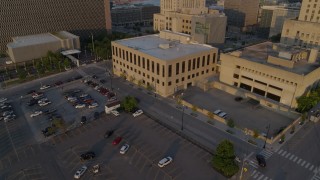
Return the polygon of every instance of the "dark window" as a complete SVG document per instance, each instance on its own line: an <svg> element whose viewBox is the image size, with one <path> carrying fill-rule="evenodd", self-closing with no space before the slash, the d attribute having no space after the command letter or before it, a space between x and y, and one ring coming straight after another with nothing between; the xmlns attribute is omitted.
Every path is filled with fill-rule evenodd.
<svg viewBox="0 0 320 180"><path fill-rule="evenodd" d="M138 64L139 68L141 64L140 61L140 56L138 56Z"/></svg>
<svg viewBox="0 0 320 180"><path fill-rule="evenodd" d="M144 69L145 67L145 58L143 56L142 61L142 65Z"/></svg>
<svg viewBox="0 0 320 180"><path fill-rule="evenodd" d="M125 53L125 51L123 49L122 52L123 57L121 57L125 60L126 60Z"/></svg>
<svg viewBox="0 0 320 180"><path fill-rule="evenodd" d="M266 85L268 84L257 80L254 81L260 84Z"/></svg>
<svg viewBox="0 0 320 180"><path fill-rule="evenodd" d="M271 85L268 86L281 91L284 89Z"/></svg>
<svg viewBox="0 0 320 180"><path fill-rule="evenodd" d="M176 83L179 83L179 79L176 79Z"/></svg>
<svg viewBox="0 0 320 180"><path fill-rule="evenodd" d="M257 88L253 88L253 93L263 96L265 96L265 91L262 90Z"/></svg>
<svg viewBox="0 0 320 180"><path fill-rule="evenodd" d="M136 65L136 55L134 53L134 65Z"/></svg>
<svg viewBox="0 0 320 180"><path fill-rule="evenodd" d="M179 73L179 63L176 63L176 75L180 74Z"/></svg>
<svg viewBox="0 0 320 180"><path fill-rule="evenodd" d="M201 73L203 76L204 72L204 71L202 71Z"/></svg>
<svg viewBox="0 0 320 180"><path fill-rule="evenodd" d="M115 55L115 49L113 45L112 48L112 54Z"/></svg>
<svg viewBox="0 0 320 180"><path fill-rule="evenodd" d="M196 77L195 76L195 74L192 74L192 78Z"/></svg>
<svg viewBox="0 0 320 180"><path fill-rule="evenodd" d="M201 67L200 66L200 57L198 57L197 60L197 68Z"/></svg>
<svg viewBox="0 0 320 180"><path fill-rule="evenodd" d="M271 93L267 93L266 97L275 101L280 102L281 97L273 94Z"/></svg>
<svg viewBox="0 0 320 180"><path fill-rule="evenodd" d="M238 87L238 83L236 82L234 82L234 86Z"/></svg>
<svg viewBox="0 0 320 180"><path fill-rule="evenodd" d="M166 66L162 65L162 76L165 77L165 67Z"/></svg>
<svg viewBox="0 0 320 180"><path fill-rule="evenodd" d="M126 51L126 58L127 62L129 58L128 55L128 51Z"/></svg>
<svg viewBox="0 0 320 180"><path fill-rule="evenodd" d="M165 85L163 81L162 84L163 87Z"/></svg>
<svg viewBox="0 0 320 180"><path fill-rule="evenodd" d="M152 73L154 73L154 68L155 70L154 63L153 61L151 62L152 66L151 64L152 69Z"/></svg>
<svg viewBox="0 0 320 180"><path fill-rule="evenodd" d="M199 76L199 72L198 73L197 71L196 76Z"/></svg>
<svg viewBox="0 0 320 180"><path fill-rule="evenodd" d="M172 65L169 65L168 70L168 77L171 77L172 75Z"/></svg>
<svg viewBox="0 0 320 180"><path fill-rule="evenodd" d="M130 63L132 63L132 53L130 51Z"/></svg>
<svg viewBox="0 0 320 180"><path fill-rule="evenodd" d="M183 61L182 64L182 73L186 72L185 71L185 61Z"/></svg>
<svg viewBox="0 0 320 180"><path fill-rule="evenodd" d="M216 68L212 68L212 71L216 70L214 69Z"/></svg>
<svg viewBox="0 0 320 180"><path fill-rule="evenodd" d="M194 57L193 62L192 68L194 71L196 64L196 59Z"/></svg>
<svg viewBox="0 0 320 180"><path fill-rule="evenodd" d="M161 74L160 73L160 66L158 62L157 64L157 68L156 66L157 71L157 75Z"/></svg>
<svg viewBox="0 0 320 180"><path fill-rule="evenodd" d="M240 83L240 88L250 91L251 91L251 86L248 85L243 83Z"/></svg>
<svg viewBox="0 0 320 180"><path fill-rule="evenodd" d="M181 79L182 83L184 81L184 77L182 77Z"/></svg>
<svg viewBox="0 0 320 180"><path fill-rule="evenodd" d="M207 73L210 71L207 69L206 72Z"/></svg>
<svg viewBox="0 0 320 180"><path fill-rule="evenodd" d="M216 55L214 52L212 62L215 63L215 59Z"/></svg>
<svg viewBox="0 0 320 180"><path fill-rule="evenodd" d="M150 62L148 58L147 60L147 68L148 72L150 68Z"/></svg>
<svg viewBox="0 0 320 180"><path fill-rule="evenodd" d="M208 55L207 58L207 65L209 65L210 61L210 55Z"/></svg>
<svg viewBox="0 0 320 180"><path fill-rule="evenodd" d="M253 79L246 76L242 76L242 78L247 79L253 81Z"/></svg>
<svg viewBox="0 0 320 180"><path fill-rule="evenodd" d="M238 69L240 69L240 66L238 65L235 67Z"/></svg>
<svg viewBox="0 0 320 180"><path fill-rule="evenodd" d="M122 55L121 51L121 48L119 48L119 57L122 58L121 53Z"/></svg>
<svg viewBox="0 0 320 180"><path fill-rule="evenodd" d="M168 86L171 86L171 81L169 81L168 84Z"/></svg>
<svg viewBox="0 0 320 180"><path fill-rule="evenodd" d="M190 79L190 75L188 75L188 79Z"/></svg>
<svg viewBox="0 0 320 180"><path fill-rule="evenodd" d="M239 79L239 74L233 74L233 78Z"/></svg>
<svg viewBox="0 0 320 180"><path fill-rule="evenodd" d="M202 67L206 66L205 65L205 56L203 56L202 61Z"/></svg>
<svg viewBox="0 0 320 180"><path fill-rule="evenodd" d="M188 60L188 71L191 71L191 60Z"/></svg>

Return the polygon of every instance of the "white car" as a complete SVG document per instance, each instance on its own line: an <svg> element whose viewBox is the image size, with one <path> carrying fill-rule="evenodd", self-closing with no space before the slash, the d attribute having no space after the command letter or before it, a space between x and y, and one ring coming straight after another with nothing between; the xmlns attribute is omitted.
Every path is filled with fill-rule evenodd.
<svg viewBox="0 0 320 180"><path fill-rule="evenodd" d="M16 115L15 114L11 114L11 115L4 117L4 122L8 122L14 119L15 119Z"/></svg>
<svg viewBox="0 0 320 180"><path fill-rule="evenodd" d="M99 106L98 103L94 102L90 104L89 107L90 108L95 108Z"/></svg>
<svg viewBox="0 0 320 180"><path fill-rule="evenodd" d="M80 169L76 171L75 175L74 173L74 178L76 179L80 179L81 176L86 172L87 168L87 166L83 165Z"/></svg>
<svg viewBox="0 0 320 180"><path fill-rule="evenodd" d="M6 61L5 63L8 65L13 63L13 61Z"/></svg>
<svg viewBox="0 0 320 180"><path fill-rule="evenodd" d="M46 98L41 98L43 99L38 100L38 104L41 103L42 103L49 100Z"/></svg>
<svg viewBox="0 0 320 180"><path fill-rule="evenodd" d="M143 112L142 110L137 110L134 114L133 112L133 117L136 117L144 113Z"/></svg>
<svg viewBox="0 0 320 180"><path fill-rule="evenodd" d="M52 103L50 102L52 101L50 101L46 100L48 101L44 101L40 103L39 102L39 106L44 107L42 106L46 106Z"/></svg>
<svg viewBox="0 0 320 180"><path fill-rule="evenodd" d="M31 117L35 117L40 115L44 112L40 111L36 111L29 116Z"/></svg>
<svg viewBox="0 0 320 180"><path fill-rule="evenodd" d="M130 145L126 144L125 144L121 147L120 152L120 154L125 154L129 149Z"/></svg>
<svg viewBox="0 0 320 180"><path fill-rule="evenodd" d="M78 104L74 107L78 109L83 108L87 105L84 104Z"/></svg>
<svg viewBox="0 0 320 180"><path fill-rule="evenodd" d="M81 94L80 97L84 97L88 96L88 94Z"/></svg>
<svg viewBox="0 0 320 180"><path fill-rule="evenodd" d="M214 111L214 114L217 115L222 112L219 108L218 110Z"/></svg>
<svg viewBox="0 0 320 180"><path fill-rule="evenodd" d="M6 99L8 98L0 98L0 103L2 103L8 100Z"/></svg>
<svg viewBox="0 0 320 180"><path fill-rule="evenodd" d="M107 100L109 102L117 100L117 98L115 97L111 97L111 98Z"/></svg>
<svg viewBox="0 0 320 180"><path fill-rule="evenodd" d="M172 162L174 160L169 156L165 158L164 158L159 161L158 166L162 168L163 167L164 167Z"/></svg>
<svg viewBox="0 0 320 180"><path fill-rule="evenodd" d="M34 98L42 97L43 95L43 93L35 93L31 96Z"/></svg>
<svg viewBox="0 0 320 180"><path fill-rule="evenodd" d="M116 116L119 116L120 114L118 111L114 110L112 110L111 113Z"/></svg>
<svg viewBox="0 0 320 180"><path fill-rule="evenodd" d="M40 87L40 90L44 90L50 88L52 86L48 85L44 85Z"/></svg>
<svg viewBox="0 0 320 180"><path fill-rule="evenodd" d="M5 116L3 117L10 115L14 113L13 111L5 111L5 113L4 111L2 115Z"/></svg>

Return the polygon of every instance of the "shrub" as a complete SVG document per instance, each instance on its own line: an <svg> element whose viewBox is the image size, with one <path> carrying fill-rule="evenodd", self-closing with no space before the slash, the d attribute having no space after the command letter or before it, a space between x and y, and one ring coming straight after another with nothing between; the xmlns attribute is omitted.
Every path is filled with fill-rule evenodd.
<svg viewBox="0 0 320 180"><path fill-rule="evenodd" d="M229 119L228 121L227 119L227 125L232 128L236 127L235 126L235 124L233 120L234 119Z"/></svg>
<svg viewBox="0 0 320 180"><path fill-rule="evenodd" d="M254 130L253 132L253 136L254 138L258 138L259 137L259 133L258 130Z"/></svg>

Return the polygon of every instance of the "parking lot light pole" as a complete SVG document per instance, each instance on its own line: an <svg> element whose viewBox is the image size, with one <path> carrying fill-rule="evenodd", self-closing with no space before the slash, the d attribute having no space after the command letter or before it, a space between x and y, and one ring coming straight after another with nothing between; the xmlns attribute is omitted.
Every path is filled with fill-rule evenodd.
<svg viewBox="0 0 320 180"><path fill-rule="evenodd" d="M112 74L107 70L106 70L108 73L110 77L111 87L111 92L113 90L112 81Z"/></svg>
<svg viewBox="0 0 320 180"><path fill-rule="evenodd" d="M184 127L184 112L185 108L186 107L182 106L182 110L181 123L181 131L183 131Z"/></svg>
<svg viewBox="0 0 320 180"><path fill-rule="evenodd" d="M270 124L268 124L267 129L267 131L264 144L263 149L265 149L268 136L270 128Z"/></svg>

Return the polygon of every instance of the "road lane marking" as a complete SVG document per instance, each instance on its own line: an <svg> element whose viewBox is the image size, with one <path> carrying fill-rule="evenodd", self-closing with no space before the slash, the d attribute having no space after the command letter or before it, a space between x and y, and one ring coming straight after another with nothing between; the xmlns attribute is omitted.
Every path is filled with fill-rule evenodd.
<svg viewBox="0 0 320 180"><path fill-rule="evenodd" d="M292 153L288 153L285 157L286 158L288 158L291 154Z"/></svg>
<svg viewBox="0 0 320 180"><path fill-rule="evenodd" d="M295 157L293 161L294 162L299 158L297 157Z"/></svg>
<svg viewBox="0 0 320 180"><path fill-rule="evenodd" d="M283 151L281 148L279 152L278 150L278 154L281 154Z"/></svg>
<svg viewBox="0 0 320 180"><path fill-rule="evenodd" d="M260 180L265 176L263 174L257 179Z"/></svg>
<svg viewBox="0 0 320 180"><path fill-rule="evenodd" d="M283 156L288 152L285 151L280 155Z"/></svg>
<svg viewBox="0 0 320 180"><path fill-rule="evenodd" d="M290 158L291 161L295 156L292 154Z"/></svg>
<svg viewBox="0 0 320 180"><path fill-rule="evenodd" d="M310 165L312 166L308 169L311 171L312 171L312 170L314 166L315 165Z"/></svg>
<svg viewBox="0 0 320 180"><path fill-rule="evenodd" d="M303 165L307 162L304 160L301 165L301 166L305 166Z"/></svg>
<svg viewBox="0 0 320 180"><path fill-rule="evenodd" d="M254 179L258 177L260 174L260 172L259 172L254 176L253 177Z"/></svg>
<svg viewBox="0 0 320 180"><path fill-rule="evenodd" d="M297 162L297 164L300 164L301 160L302 161L301 157Z"/></svg>
<svg viewBox="0 0 320 180"><path fill-rule="evenodd" d="M256 173L258 172L255 170L254 170L252 174L249 176L252 176Z"/></svg>
<svg viewBox="0 0 320 180"><path fill-rule="evenodd" d="M309 161L305 166L305 168L308 168L310 165Z"/></svg>
<svg viewBox="0 0 320 180"><path fill-rule="evenodd" d="M264 180L267 180L268 178L269 177L265 177Z"/></svg>

